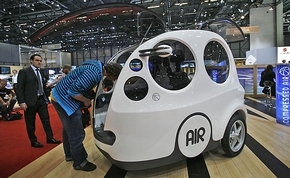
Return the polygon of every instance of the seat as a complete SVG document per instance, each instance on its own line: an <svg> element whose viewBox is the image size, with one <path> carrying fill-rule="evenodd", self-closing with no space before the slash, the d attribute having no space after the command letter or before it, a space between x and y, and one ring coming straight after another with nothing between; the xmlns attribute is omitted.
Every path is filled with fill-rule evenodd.
<svg viewBox="0 0 290 178"><path fill-rule="evenodd" d="M175 71L171 71L168 76L170 80L170 85L173 86L173 90L178 90L183 88L187 86L190 82L189 78L188 77L187 73L181 71L181 63L185 60L185 56L183 51L178 49L173 51L171 56L170 57L170 62L175 64Z"/></svg>

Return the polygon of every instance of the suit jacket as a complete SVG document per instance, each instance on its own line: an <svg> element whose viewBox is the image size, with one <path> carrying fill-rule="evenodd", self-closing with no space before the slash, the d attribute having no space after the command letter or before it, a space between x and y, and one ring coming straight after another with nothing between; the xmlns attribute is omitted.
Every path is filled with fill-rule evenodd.
<svg viewBox="0 0 290 178"><path fill-rule="evenodd" d="M27 67L29 68L25 68L19 71L17 81L17 99L19 104L24 103L26 103L28 107L31 107L35 105L37 101L38 97L37 95L38 91L38 82L37 77L32 67ZM44 95L45 99L49 102L48 96L49 96L46 89L47 78L45 77L44 72L41 68L40 71L40 72L42 80Z"/></svg>

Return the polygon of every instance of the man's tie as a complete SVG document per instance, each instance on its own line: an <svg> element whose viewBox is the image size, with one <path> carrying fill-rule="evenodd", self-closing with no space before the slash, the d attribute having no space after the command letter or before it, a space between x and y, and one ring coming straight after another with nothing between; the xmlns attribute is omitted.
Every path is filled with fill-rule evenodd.
<svg viewBox="0 0 290 178"><path fill-rule="evenodd" d="M43 88L40 76L39 69L37 68L36 70L38 82L38 93L39 95L43 95Z"/></svg>

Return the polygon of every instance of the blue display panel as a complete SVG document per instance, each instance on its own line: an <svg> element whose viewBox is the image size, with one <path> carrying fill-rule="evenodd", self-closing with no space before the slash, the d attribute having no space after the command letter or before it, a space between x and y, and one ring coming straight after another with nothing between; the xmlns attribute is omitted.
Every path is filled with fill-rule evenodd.
<svg viewBox="0 0 290 178"><path fill-rule="evenodd" d="M288 64L278 64L276 67L276 119L278 123L289 126L290 124L290 65Z"/></svg>
<svg viewBox="0 0 290 178"><path fill-rule="evenodd" d="M262 71L264 71L266 67L258 67L257 70L257 94L265 94L263 93L262 93L263 87L261 87L260 88L259 83L261 80L261 75Z"/></svg>
<svg viewBox="0 0 290 178"><path fill-rule="evenodd" d="M6 67L2 66L0 67L1 71L0 70L1 74L11 74L11 70L10 67Z"/></svg>
<svg viewBox="0 0 290 178"><path fill-rule="evenodd" d="M237 68L237 71L240 84L244 87L245 91L245 94L253 94L253 68Z"/></svg>
<svg viewBox="0 0 290 178"><path fill-rule="evenodd" d="M263 72L266 67L265 65L265 67L261 66L262 67L258 66L256 69L257 76L254 76L254 68L253 66L249 66L249 68L237 68L238 77L241 84L244 87L246 95L247 94L254 94L254 78L258 79L256 80L257 84L256 83L257 89L257 93L255 94L263 94L262 91L263 89L264 88L259 86L259 83L261 79L261 76L262 70ZM276 68L275 66L273 70L276 72Z"/></svg>

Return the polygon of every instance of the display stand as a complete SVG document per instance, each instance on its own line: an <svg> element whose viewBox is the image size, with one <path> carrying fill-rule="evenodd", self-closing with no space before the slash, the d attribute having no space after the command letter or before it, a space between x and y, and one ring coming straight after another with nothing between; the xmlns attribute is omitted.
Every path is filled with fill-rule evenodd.
<svg viewBox="0 0 290 178"><path fill-rule="evenodd" d="M277 64L276 69L276 119L278 123L289 126L290 124L290 64Z"/></svg>

